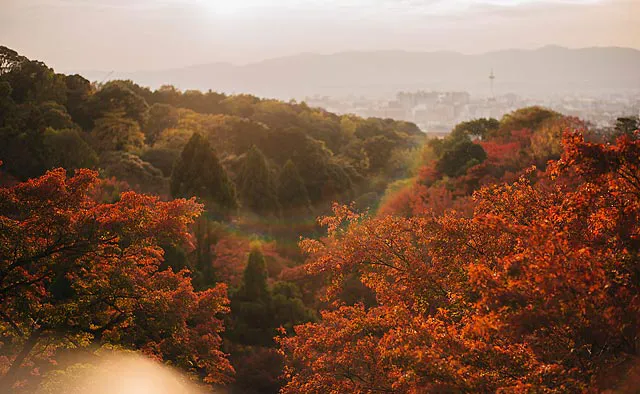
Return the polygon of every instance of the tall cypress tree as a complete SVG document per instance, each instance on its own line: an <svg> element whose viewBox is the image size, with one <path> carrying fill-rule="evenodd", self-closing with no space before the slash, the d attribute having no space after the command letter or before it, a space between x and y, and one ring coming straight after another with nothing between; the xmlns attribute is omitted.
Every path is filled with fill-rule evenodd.
<svg viewBox="0 0 640 394"><path fill-rule="evenodd" d="M268 167L266 159L262 152L254 145L247 153L242 169L240 179L240 193L241 199L245 207L254 212L261 215L275 214L279 214L279 205L275 186Z"/></svg>
<svg viewBox="0 0 640 394"><path fill-rule="evenodd" d="M284 211L308 211L310 207L310 199L305 185L298 171L297 167L293 161L289 159L280 172L277 190L278 199Z"/></svg>
<svg viewBox="0 0 640 394"><path fill-rule="evenodd" d="M207 139L197 132L190 139L175 164L171 178L171 192L174 197L188 197L197 196L204 200L209 212L214 215L227 215L238 208L235 186L222 166Z"/></svg>
<svg viewBox="0 0 640 394"><path fill-rule="evenodd" d="M194 232L196 244L193 256L193 285L196 290L204 290L214 287L216 283L216 277L213 265L213 257L212 249L217 241L213 229L213 223L205 217L200 217L194 224Z"/></svg>
<svg viewBox="0 0 640 394"><path fill-rule="evenodd" d="M233 342L249 345L257 345L268 346L273 345L273 338L275 334L272 307L271 293L267 281L268 276L264 257L260 248L253 246L244 271L242 284L231 300L231 312L232 322L228 335Z"/></svg>
<svg viewBox="0 0 640 394"><path fill-rule="evenodd" d="M238 293L241 298L248 301L254 301L268 304L270 301L270 293L267 282L268 275L264 256L260 248L254 245L251 250L249 256L248 261L243 273L243 281Z"/></svg>

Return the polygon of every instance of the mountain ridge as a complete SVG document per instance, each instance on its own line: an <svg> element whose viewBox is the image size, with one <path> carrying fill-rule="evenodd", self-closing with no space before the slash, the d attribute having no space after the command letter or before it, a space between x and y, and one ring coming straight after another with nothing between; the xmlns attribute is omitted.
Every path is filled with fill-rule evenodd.
<svg viewBox="0 0 640 394"><path fill-rule="evenodd" d="M130 79L142 85L156 88L164 84L170 84L182 89L214 90L229 93L249 93L267 97L288 98L300 98L311 95L387 95L403 90L465 90L477 94L488 94L488 75L493 69L496 76L495 85L497 93L537 94L594 92L640 89L640 50L622 47L603 47L569 48L553 45L547 45L534 50L508 49L476 54L466 54L450 51L423 52L395 50L371 51L346 51L330 54L304 53L273 58L241 65L224 62L217 62L152 71L114 72L109 79ZM108 72L100 71L79 72L92 80L101 80Z"/></svg>

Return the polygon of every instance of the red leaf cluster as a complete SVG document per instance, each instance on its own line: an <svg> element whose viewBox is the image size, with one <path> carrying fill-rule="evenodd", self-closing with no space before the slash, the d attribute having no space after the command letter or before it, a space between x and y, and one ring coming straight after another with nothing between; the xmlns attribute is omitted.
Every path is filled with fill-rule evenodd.
<svg viewBox="0 0 640 394"><path fill-rule="evenodd" d="M640 140L622 136L615 145L587 143L578 133L566 136L562 158L548 167L538 180L533 168L513 183L483 188L474 195L473 216L465 218L449 214L406 217L379 216L367 219L359 217L344 207L336 207L336 216L322 221L330 226L328 237L320 241L304 240L301 245L308 255L307 273L329 275L332 284L327 295L335 307L323 313L321 321L296 327L297 337L279 339L287 367L286 393L352 392L357 393L392 392L406 393L441 392L574 392L608 388L601 377L615 372L621 381L626 371L618 366L635 359L639 349L640 313ZM345 305L337 298L343 279L355 275L377 295L375 306Z"/></svg>
<svg viewBox="0 0 640 394"><path fill-rule="evenodd" d="M67 177L65 169L56 169L42 176L0 191L0 334L2 346L0 385L5 388L18 384L28 376L28 370L56 361L56 355L66 348L94 349L109 344L142 350L199 374L209 383L228 382L232 368L220 349L223 326L222 315L228 312L228 301L224 284L204 292L194 292L188 271L159 270L164 255L160 244L189 243L189 226L203 208L192 199L163 202L156 198L125 191L115 203L102 203L95 200L93 191L99 181L96 171L80 170L72 177Z"/></svg>

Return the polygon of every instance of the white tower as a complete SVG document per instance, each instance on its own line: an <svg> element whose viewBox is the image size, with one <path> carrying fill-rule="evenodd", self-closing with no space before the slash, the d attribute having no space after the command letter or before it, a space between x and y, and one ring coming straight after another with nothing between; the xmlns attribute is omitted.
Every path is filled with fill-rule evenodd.
<svg viewBox="0 0 640 394"><path fill-rule="evenodd" d="M495 75L493 70L492 68L489 77L490 82L491 96L490 100L495 102L494 85Z"/></svg>

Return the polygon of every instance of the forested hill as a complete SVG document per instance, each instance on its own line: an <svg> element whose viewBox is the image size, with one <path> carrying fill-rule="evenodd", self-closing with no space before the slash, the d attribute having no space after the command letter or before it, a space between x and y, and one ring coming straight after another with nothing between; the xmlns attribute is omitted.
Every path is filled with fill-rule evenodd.
<svg viewBox="0 0 640 394"><path fill-rule="evenodd" d="M168 196L172 194L169 185L174 166L192 136L197 133L207 142L238 193L241 207L274 214L296 202L273 200L270 207L257 207L250 192L242 188L255 183L249 178L257 174L243 171L249 152L260 157L255 162L266 167L267 188L277 190L287 163L291 162L286 174L300 176L312 207L328 207L332 200L353 200L364 194L383 192L387 181L404 176L410 162L408 153L424 135L414 124L386 119L365 119L350 115L340 116L301 103L264 99L248 95L229 96L211 91L180 91L168 85L154 91L129 81L113 81L100 85L92 84L82 76L58 74L43 63L27 59L3 46L0 55L1 67L0 84L0 158L4 163L3 170L20 181L35 177L54 167L100 169L103 176L115 178L138 190ZM174 195L183 180L174 180ZM187 172L186 176L203 175Z"/></svg>
<svg viewBox="0 0 640 394"><path fill-rule="evenodd" d="M0 47L0 282L2 303L0 325L0 393L19 388L31 393L42 382L45 393L69 392L66 387L55 389L57 371L80 374L65 356L72 349L98 349L103 346L139 350L164 360L208 384L218 385L236 381L232 387L239 392L277 392L282 383L283 362L274 340L280 326L292 333L293 326L315 320L318 283L311 286L285 279L282 274L304 261L297 246L300 237L318 234L315 218L330 212L332 202L355 202L360 208L375 207L390 182L415 172L424 135L414 124L386 119L366 119L349 115L340 116L301 103L264 99L248 95L229 96L212 91L180 91L168 85L154 91L126 80L95 84L79 75L58 74L42 62L29 60L8 48Z"/></svg>
<svg viewBox="0 0 640 394"><path fill-rule="evenodd" d="M95 380L86 379L112 349L140 352L181 370L187 380L231 393L280 393L577 392L637 392L640 324L640 120L635 116L619 118L612 129L595 129L583 121L540 107L521 108L498 119L476 119L456 125L446 139L429 139L412 123L334 114L305 104L164 87L154 91L124 79L96 85L81 76L62 74L0 46L0 392L51 394L95 391Z"/></svg>
<svg viewBox="0 0 640 394"><path fill-rule="evenodd" d="M347 52L328 55L304 54L272 59L244 65L234 65L226 63L215 63L175 69L126 73L115 71L111 78L130 79L142 84L157 87L168 82L183 89L216 89L223 92L246 92L273 97L303 97L316 94L331 95L364 94L373 95L392 94L400 90L433 89L442 90L463 90L486 94L488 87L488 76L492 68L497 76L496 82L501 91L527 95L608 91L614 89L640 89L640 78L636 75L640 65L640 51L628 48L604 47L573 49L555 46L548 46L535 50L508 50L472 55L467 55L454 52L405 52L399 51ZM91 79L102 80L113 70L86 71Z"/></svg>

